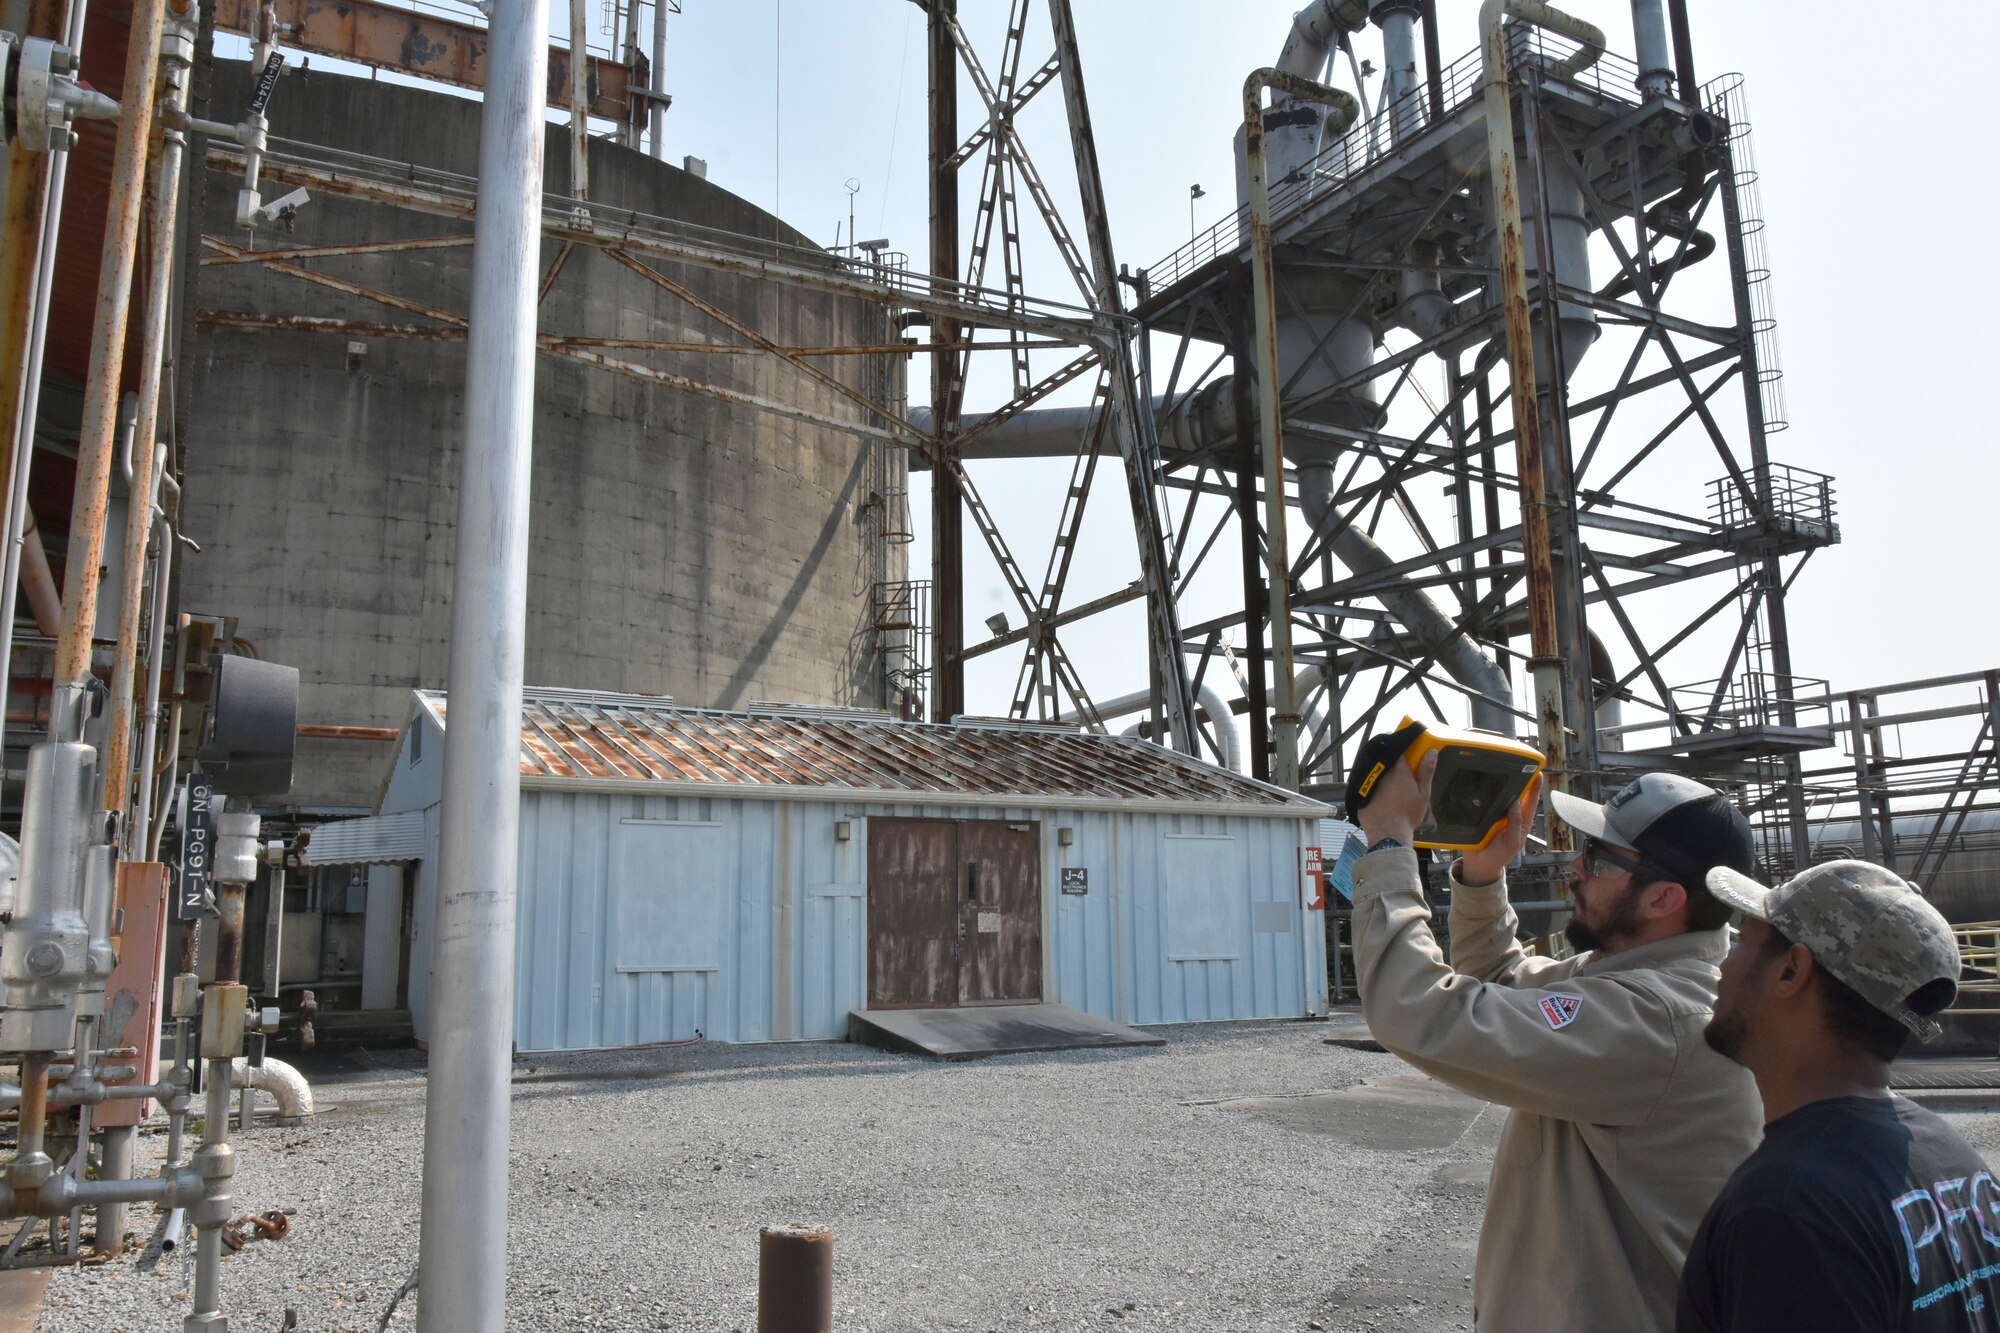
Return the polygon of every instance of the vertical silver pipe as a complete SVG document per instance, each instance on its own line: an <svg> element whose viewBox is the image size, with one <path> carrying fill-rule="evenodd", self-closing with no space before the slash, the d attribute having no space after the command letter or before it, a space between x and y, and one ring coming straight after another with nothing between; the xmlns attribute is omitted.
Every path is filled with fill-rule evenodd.
<svg viewBox="0 0 2000 1333"><path fill-rule="evenodd" d="M453 719L446 738L433 970L432 1052L427 1097L420 1251L422 1333L486 1333L505 1326L509 1118L522 686L544 140L548 0L497 0L489 18L489 66L482 123L466 388L466 432L459 495L448 687Z"/></svg>
<svg viewBox="0 0 2000 1333"><path fill-rule="evenodd" d="M1663 0L1631 0L1638 72L1635 86L1646 101L1669 96L1673 90L1674 72Z"/></svg>
<svg viewBox="0 0 2000 1333"><path fill-rule="evenodd" d="M588 198L589 78L587 16L587 0L569 0L569 94L571 167L568 195L576 199Z"/></svg>
<svg viewBox="0 0 2000 1333"><path fill-rule="evenodd" d="M1256 398L1264 480L1272 700L1273 784L1297 792L1300 784L1298 744L1300 718L1296 709L1290 602L1281 394L1264 110L1261 97L1266 87L1295 99L1333 108L1326 125L1334 133L1344 132L1360 114L1360 105L1350 94L1269 67L1251 73L1243 88L1244 129L1252 259L1253 361L1257 375Z"/></svg>
<svg viewBox="0 0 2000 1333"><path fill-rule="evenodd" d="M0 575L0 749L4 749L5 701L9 693L14 630L35 428L37 420L47 331L69 155L67 151L51 154L29 335L17 418L12 424L11 493L7 496L4 526L5 548ZM65 45L80 58L87 13L87 0L72 0Z"/></svg>
<svg viewBox="0 0 2000 1333"><path fill-rule="evenodd" d="M114 1126L102 1131L102 1168L100 1178L110 1180L127 1180L132 1179L134 1126ZM123 1253L127 1216L125 1202L100 1203L96 1210L97 1222L95 1252L107 1256L116 1256Z"/></svg>
<svg viewBox="0 0 2000 1333"><path fill-rule="evenodd" d="M1294 792L1299 788L1298 717L1295 703L1289 591L1289 557L1285 526L1286 510L1269 196L1264 140L1263 87L1281 77L1275 69L1253 72L1244 88L1245 137L1253 275L1251 281L1254 311L1252 329L1264 487L1270 647L1273 665L1272 782Z"/></svg>
<svg viewBox="0 0 2000 1333"><path fill-rule="evenodd" d="M665 78L667 51L668 21L672 0L654 0L654 15L650 84L651 91L659 95L649 101L650 153L655 160L665 160L664 136L666 104L662 99L666 84Z"/></svg>
<svg viewBox="0 0 2000 1333"><path fill-rule="evenodd" d="M621 59L629 71L636 71L639 47L639 12L641 0L623 0L623 32ZM635 150L639 148L639 127L632 119L629 112L619 131L620 144ZM628 88L634 86L628 73Z"/></svg>
<svg viewBox="0 0 2000 1333"><path fill-rule="evenodd" d="M1385 96L1389 107L1393 140L1399 143L1422 127L1422 99L1417 95L1421 87L1417 71L1417 8L1412 2L1376 6L1377 18L1382 30L1386 86Z"/></svg>
<svg viewBox="0 0 2000 1333"><path fill-rule="evenodd" d="M155 517L153 592L149 632L150 655L148 660L144 701L141 716L141 734L137 778L138 786L131 812L132 827L130 850L139 859L148 859L151 845L150 832L153 810L160 687L164 657L167 598L171 579L174 533L164 514Z"/></svg>
<svg viewBox="0 0 2000 1333"><path fill-rule="evenodd" d="M212 1222L205 1221L199 1226L189 1327L207 1327L199 1321L202 1317L220 1315L219 1278L222 1255L222 1232L227 1220L226 1216ZM208 1060L203 1142L205 1148L218 1147L227 1141L231 1060L223 1058Z"/></svg>

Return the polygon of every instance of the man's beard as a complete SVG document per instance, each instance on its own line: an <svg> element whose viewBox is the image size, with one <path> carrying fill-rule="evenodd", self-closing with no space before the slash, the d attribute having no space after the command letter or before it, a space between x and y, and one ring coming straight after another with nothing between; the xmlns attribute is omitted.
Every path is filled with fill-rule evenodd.
<svg viewBox="0 0 2000 1333"><path fill-rule="evenodd" d="M1719 1014L1713 1016L1703 1031L1704 1040L1711 1049L1731 1060L1741 1063L1740 1056L1746 1044L1748 1031L1747 1013L1740 1011L1727 1015Z"/></svg>
<svg viewBox="0 0 2000 1333"><path fill-rule="evenodd" d="M1611 908L1608 918L1601 927L1593 927L1584 922L1579 914L1573 913L1564 933L1571 946L1580 952L1602 950L1638 933L1640 928L1639 900L1643 885L1632 885Z"/></svg>

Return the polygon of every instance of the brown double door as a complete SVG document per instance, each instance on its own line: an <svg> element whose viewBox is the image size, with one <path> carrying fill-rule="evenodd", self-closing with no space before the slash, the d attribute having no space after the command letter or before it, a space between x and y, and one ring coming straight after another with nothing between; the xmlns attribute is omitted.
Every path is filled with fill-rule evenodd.
<svg viewBox="0 0 2000 1333"><path fill-rule="evenodd" d="M1037 821L943 820L875 817L868 820L868 991L870 1008L922 1008L1039 1002L1043 993L1040 861L1041 828Z"/></svg>

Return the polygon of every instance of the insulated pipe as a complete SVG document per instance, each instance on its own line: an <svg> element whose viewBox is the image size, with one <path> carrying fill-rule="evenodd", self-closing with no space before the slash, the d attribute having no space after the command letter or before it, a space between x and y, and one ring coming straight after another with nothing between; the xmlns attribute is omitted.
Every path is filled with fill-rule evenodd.
<svg viewBox="0 0 2000 1333"><path fill-rule="evenodd" d="M431 1066L427 1093L419 1260L423 1279L421 1333L485 1333L505 1327L509 1200L508 1164L521 712L543 164L543 105L546 88L548 0L495 0L488 23L488 66L480 145L471 302L448 681L454 723L446 735L433 961Z"/></svg>
<svg viewBox="0 0 2000 1333"><path fill-rule="evenodd" d="M1638 74L1634 86L1647 102L1672 95L1674 74L1669 52L1668 30L1663 0L1631 0Z"/></svg>
<svg viewBox="0 0 2000 1333"><path fill-rule="evenodd" d="M1250 75L1243 88L1245 155L1250 201L1253 309L1252 338L1254 347L1265 498L1269 618L1275 694L1273 713L1273 784L1288 790L1299 790L1297 743L1299 722L1294 699L1290 599L1289 550L1285 536L1286 511L1269 183L1265 158L1262 89L1269 87L1300 100L1328 105L1350 126L1359 113L1359 102L1346 94L1277 69L1264 68Z"/></svg>
<svg viewBox="0 0 2000 1333"><path fill-rule="evenodd" d="M1344 35L1358 30L1367 23L1367 0L1315 0L1297 12L1275 65L1275 72L1308 80L1317 80L1331 52ZM1338 128L1343 131L1353 123L1354 115Z"/></svg>
<svg viewBox="0 0 2000 1333"><path fill-rule="evenodd" d="M20 549L19 577L21 588L26 592L38 632L53 639L60 630L61 614L60 592L56 584L46 551L40 541L37 522L33 510L28 509Z"/></svg>
<svg viewBox="0 0 2000 1333"><path fill-rule="evenodd" d="M1553 502L1545 474L1536 386L1533 332L1529 309L1504 17L1509 14L1568 36L1581 48L1556 68L1565 77L1589 67L1604 50L1604 37L1598 29L1536 0L1485 0L1480 12L1483 82L1494 224L1499 240L1500 289L1511 378L1511 404L1515 427L1535 699L1539 738L1552 779L1549 791L1569 789L1565 730L1563 668L1557 630L1548 516ZM1550 849L1561 852L1570 850L1568 827L1550 818Z"/></svg>
<svg viewBox="0 0 2000 1333"><path fill-rule="evenodd" d="M1472 725L1512 737L1516 731L1512 686L1507 674L1421 590L1406 588L1397 583L1374 590L1371 594L1396 616L1453 679L1477 692L1471 699ZM1364 576L1391 568L1396 562L1358 524L1349 524L1330 541L1335 555L1354 573ZM1332 517L1332 498L1335 482L1331 463L1302 465L1298 471L1301 510L1317 530Z"/></svg>
<svg viewBox="0 0 2000 1333"><path fill-rule="evenodd" d="M145 241L150 264L144 300L136 422L126 449L128 496L121 594L112 682L112 712L104 758L104 809L127 812L130 804L130 767L136 703L137 659L143 611L144 565L164 447L155 446L166 356L176 222L186 138L172 122L186 107L195 36L188 18L178 13L165 23L160 50L161 106L166 118L153 168L154 193Z"/></svg>
<svg viewBox="0 0 2000 1333"><path fill-rule="evenodd" d="M1197 703L1206 713L1214 728L1220 749L1219 765L1233 772L1244 772L1241 742L1230 706L1214 686L1204 683L1196 692ZM1096 705L1097 716L1103 721L1150 709L1153 697L1149 690L1120 696ZM1129 736L1141 735L1150 730L1150 722L1143 720L1119 734ZM1073 710L1058 713L1060 721L1082 723L1082 715Z"/></svg>
<svg viewBox="0 0 2000 1333"><path fill-rule="evenodd" d="M310 1087L303 1075L295 1068L286 1063L267 1056L260 1066L251 1066L245 1058L235 1057L231 1070L232 1086L238 1089L252 1089L267 1092L279 1103L280 1125L295 1125L314 1116L314 1102Z"/></svg>

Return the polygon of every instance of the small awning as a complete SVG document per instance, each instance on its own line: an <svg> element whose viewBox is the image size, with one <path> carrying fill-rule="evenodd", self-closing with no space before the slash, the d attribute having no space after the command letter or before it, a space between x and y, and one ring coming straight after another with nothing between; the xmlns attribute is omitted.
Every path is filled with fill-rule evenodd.
<svg viewBox="0 0 2000 1333"><path fill-rule="evenodd" d="M401 813L330 822L313 827L304 855L305 863L312 866L409 861L422 859L429 851L423 811Z"/></svg>

